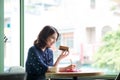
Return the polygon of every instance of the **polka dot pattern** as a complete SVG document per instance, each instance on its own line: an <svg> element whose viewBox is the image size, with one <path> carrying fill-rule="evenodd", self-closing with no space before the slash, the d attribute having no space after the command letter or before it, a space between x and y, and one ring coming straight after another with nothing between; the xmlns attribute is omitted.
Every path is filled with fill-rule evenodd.
<svg viewBox="0 0 120 80"><path fill-rule="evenodd" d="M38 76L42 75L46 75L45 74L48 68L48 66L53 66L53 54L52 49L51 51L48 47L44 52L42 50L38 50L35 46L33 46L29 49L27 58L26 62L26 66L24 67L26 67L26 71L29 76L29 74L32 75L40 75Z"/></svg>

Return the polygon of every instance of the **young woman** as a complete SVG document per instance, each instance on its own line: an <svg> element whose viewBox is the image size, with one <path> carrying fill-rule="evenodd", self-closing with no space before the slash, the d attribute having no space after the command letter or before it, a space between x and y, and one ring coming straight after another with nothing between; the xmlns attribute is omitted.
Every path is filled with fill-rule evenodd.
<svg viewBox="0 0 120 80"><path fill-rule="evenodd" d="M53 52L50 48L57 40L59 36L59 34L56 28L55 28L51 26L48 25L44 27L40 32L37 38L34 42L34 45L33 46L29 48L28 53L27 59L26 62L26 66L27 80L46 80L46 78L45 73L50 70L50 68L51 66L56 67L57 67L60 61L61 60L67 56L68 56L69 52L67 51L62 51L62 52L57 59L55 63L52 62L54 62L53 59ZM73 65L69 65L69 66L61 68L59 68L59 71L65 71L67 69L73 69L76 67Z"/></svg>

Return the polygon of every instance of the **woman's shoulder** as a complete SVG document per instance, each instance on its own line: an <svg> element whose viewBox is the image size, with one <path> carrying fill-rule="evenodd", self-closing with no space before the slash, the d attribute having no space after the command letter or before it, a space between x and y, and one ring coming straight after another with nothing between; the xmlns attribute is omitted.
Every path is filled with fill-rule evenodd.
<svg viewBox="0 0 120 80"><path fill-rule="evenodd" d="M29 53L31 54L32 53L39 53L37 48L35 46L31 46L29 49Z"/></svg>
<svg viewBox="0 0 120 80"><path fill-rule="evenodd" d="M29 51L35 51L36 49L36 47L35 46L31 46L29 49Z"/></svg>
<svg viewBox="0 0 120 80"><path fill-rule="evenodd" d="M29 46L29 50L33 49L34 47L35 46L31 46L30 48Z"/></svg>
<svg viewBox="0 0 120 80"><path fill-rule="evenodd" d="M47 48L47 52L52 53L53 53L53 50L51 48Z"/></svg>

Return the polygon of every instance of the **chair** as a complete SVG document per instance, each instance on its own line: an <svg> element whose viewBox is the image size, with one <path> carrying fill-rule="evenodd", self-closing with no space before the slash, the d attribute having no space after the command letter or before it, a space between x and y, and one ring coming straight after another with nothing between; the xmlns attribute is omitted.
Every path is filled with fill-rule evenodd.
<svg viewBox="0 0 120 80"><path fill-rule="evenodd" d="M25 74L26 73L1 73L0 76L0 80L25 80L25 76L24 78Z"/></svg>
<svg viewBox="0 0 120 80"><path fill-rule="evenodd" d="M116 76L115 80L120 80L120 73Z"/></svg>
<svg viewBox="0 0 120 80"><path fill-rule="evenodd" d="M23 67L19 66L13 66L9 68L8 71L0 74L0 80L25 80L25 71Z"/></svg>
<svg viewBox="0 0 120 80"><path fill-rule="evenodd" d="M25 69L21 66L13 66L9 68L8 71L10 73L24 73L25 71Z"/></svg>

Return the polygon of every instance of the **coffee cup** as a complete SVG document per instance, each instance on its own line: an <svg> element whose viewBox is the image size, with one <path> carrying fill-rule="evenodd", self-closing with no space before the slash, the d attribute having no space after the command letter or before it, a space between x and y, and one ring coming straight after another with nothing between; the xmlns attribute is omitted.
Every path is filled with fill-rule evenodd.
<svg viewBox="0 0 120 80"><path fill-rule="evenodd" d="M57 67L52 66L54 67L49 67L49 71L53 73L57 73L59 70L59 68Z"/></svg>

